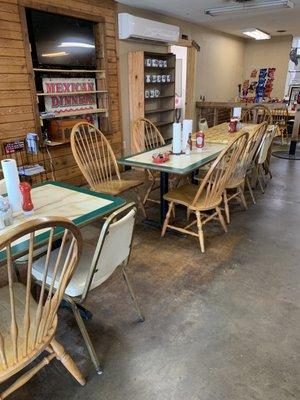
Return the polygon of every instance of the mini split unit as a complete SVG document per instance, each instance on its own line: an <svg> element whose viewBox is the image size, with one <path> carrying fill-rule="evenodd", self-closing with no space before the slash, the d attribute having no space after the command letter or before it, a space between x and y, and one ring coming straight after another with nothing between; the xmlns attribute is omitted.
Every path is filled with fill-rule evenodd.
<svg viewBox="0 0 300 400"><path fill-rule="evenodd" d="M126 13L118 13L119 39L136 39L149 40L158 42L171 43L176 43L179 39L179 35L180 31L178 26L176 26L147 19L139 17Z"/></svg>

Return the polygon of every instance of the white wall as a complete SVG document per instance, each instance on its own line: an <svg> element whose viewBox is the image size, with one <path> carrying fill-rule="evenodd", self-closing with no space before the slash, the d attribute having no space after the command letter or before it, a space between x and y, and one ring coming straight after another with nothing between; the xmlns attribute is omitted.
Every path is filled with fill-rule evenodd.
<svg viewBox="0 0 300 400"><path fill-rule="evenodd" d="M270 97L273 97L283 99L285 92L285 86L288 68L289 54L291 48L292 40L292 36L281 36L279 37L275 37L269 40L260 41L250 40L247 41L245 47L245 56L244 79L249 79L251 71L256 68L272 67L276 68L273 90Z"/></svg>

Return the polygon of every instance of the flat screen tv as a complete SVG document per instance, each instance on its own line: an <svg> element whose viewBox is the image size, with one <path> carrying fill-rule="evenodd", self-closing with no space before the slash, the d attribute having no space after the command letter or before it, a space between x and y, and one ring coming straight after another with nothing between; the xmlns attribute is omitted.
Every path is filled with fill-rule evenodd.
<svg viewBox="0 0 300 400"><path fill-rule="evenodd" d="M96 69L96 58L94 32L93 29L94 23L89 21L51 13L29 9L26 10L29 35L32 51L34 67L41 67L73 69L79 68L88 69Z"/></svg>

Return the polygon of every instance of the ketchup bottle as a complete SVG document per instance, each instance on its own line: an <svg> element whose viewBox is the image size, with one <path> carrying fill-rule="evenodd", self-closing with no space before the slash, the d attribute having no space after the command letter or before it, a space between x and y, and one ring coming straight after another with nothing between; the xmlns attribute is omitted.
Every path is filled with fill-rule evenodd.
<svg viewBox="0 0 300 400"><path fill-rule="evenodd" d="M21 182L19 185L20 190L22 195L22 208L25 215L31 215L33 211L34 207L31 198L31 193L30 195L31 188L30 184L26 182Z"/></svg>
<svg viewBox="0 0 300 400"><path fill-rule="evenodd" d="M196 148L202 150L204 146L204 133L202 131L198 131L197 133L196 131Z"/></svg>

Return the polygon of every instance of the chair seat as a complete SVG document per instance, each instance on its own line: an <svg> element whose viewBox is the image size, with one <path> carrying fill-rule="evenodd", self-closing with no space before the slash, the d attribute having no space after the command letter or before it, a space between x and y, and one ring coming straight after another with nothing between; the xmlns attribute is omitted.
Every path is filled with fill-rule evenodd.
<svg viewBox="0 0 300 400"><path fill-rule="evenodd" d="M163 196L165 200L172 201L178 204L181 204L195 210L203 211L213 209L221 204L222 200L222 196L220 196L212 202L208 204L205 200L206 196L206 191L202 193L195 205L192 205L196 194L200 186L196 185L188 184L172 190Z"/></svg>
<svg viewBox="0 0 300 400"><path fill-rule="evenodd" d="M0 290L0 331L4 340L4 346L7 363L9 368L4 369L1 360L0 365L0 382L5 380L9 376L21 369L39 354L39 351L42 351L48 343L42 342L37 344L34 350L34 333L36 329L36 316L37 304L31 295L30 296L29 308L30 316L30 328L28 336L28 355L24 358L25 350L24 312L25 306L24 302L26 297L26 287L20 283L13 283L13 287L15 300L15 305L16 321L18 325L18 351L19 361L15 365L13 354L13 342L11 334L11 311L9 290L8 286L2 287ZM56 325L56 318L53 330L54 333ZM53 337L49 336L49 341Z"/></svg>
<svg viewBox="0 0 300 400"><path fill-rule="evenodd" d="M112 195L118 195L126 191L137 187L143 184L143 180L124 180L120 179L122 180L114 180L101 183L98 184L93 187L94 191L101 192Z"/></svg>
<svg viewBox="0 0 300 400"><path fill-rule="evenodd" d="M71 297L75 297L80 296L84 293L85 285L95 251L95 247L91 243L84 242L83 252L80 260L79 264L76 269L71 280L66 288L65 293ZM42 281L43 277L45 262L45 256L33 263L32 274L37 280ZM107 275L103 275L102 271L97 271L94 275L90 289L90 290L95 288L102 284L106 280L108 279L111 273ZM57 250L52 251L50 261L48 272L47 280L47 284L50 284L53 276L54 262L57 258L58 253L59 249L55 249ZM59 280L59 272L54 284L55 288L58 286ZM66 252L65 251L62 256L64 260L66 256Z"/></svg>

